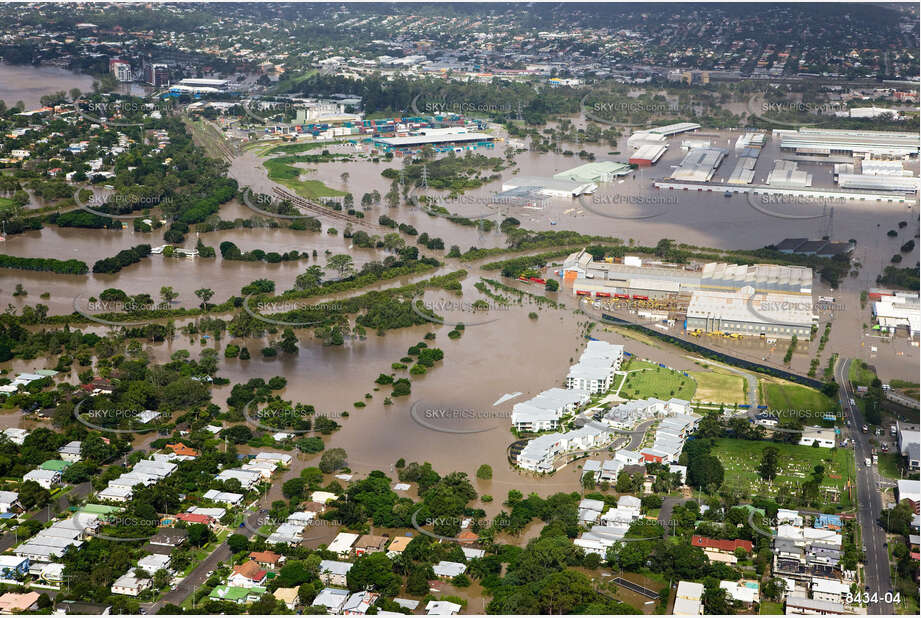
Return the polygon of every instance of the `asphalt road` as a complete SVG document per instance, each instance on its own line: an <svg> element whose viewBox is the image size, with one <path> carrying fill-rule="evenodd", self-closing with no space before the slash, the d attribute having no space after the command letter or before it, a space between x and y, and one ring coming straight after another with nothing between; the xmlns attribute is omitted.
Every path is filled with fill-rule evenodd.
<svg viewBox="0 0 921 618"><path fill-rule="evenodd" d="M216 569L219 563L227 561L231 558L232 553L226 541L216 547L214 551L210 554L196 567L176 586L154 603L141 604L148 614L156 614L158 610L167 604L181 605L191 594L205 583L208 578L208 572ZM236 529L235 533L251 538L259 527L260 514L256 512L247 515L247 525Z"/></svg>
<svg viewBox="0 0 921 618"><path fill-rule="evenodd" d="M850 400L853 396L848 378L851 359L836 363L835 378L839 385L842 410L850 424L850 438L853 442L857 475L858 511L858 523L860 527L862 543L867 548L864 565L865 584L869 589L860 591L871 596L866 612L872 615L893 614L893 605L886 602L885 595L891 590L891 584L888 553L885 532L877 523L882 509L882 501L877 485L879 479L875 464L869 467L865 465L865 458L872 458L872 448L869 442L869 434L864 434L861 430L864 420L858 409L850 404Z"/></svg>

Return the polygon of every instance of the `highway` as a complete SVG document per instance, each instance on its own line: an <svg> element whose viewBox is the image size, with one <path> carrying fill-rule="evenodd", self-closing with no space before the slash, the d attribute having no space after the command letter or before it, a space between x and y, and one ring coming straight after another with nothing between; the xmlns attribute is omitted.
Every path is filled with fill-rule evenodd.
<svg viewBox="0 0 921 618"><path fill-rule="evenodd" d="M878 477L875 465L867 467L864 459L872 457L872 448L869 442L869 434L864 434L861 430L864 420L859 410L849 402L853 396L848 376L851 359L839 360L835 368L835 378L839 386L842 410L850 424L850 437L854 446L857 483L858 513L858 523L861 533L861 540L866 549L864 564L864 589L860 590L871 597L866 611L872 615L893 614L893 605L887 602L885 596L891 589L890 571L885 531L877 524L882 508L880 493L877 487Z"/></svg>

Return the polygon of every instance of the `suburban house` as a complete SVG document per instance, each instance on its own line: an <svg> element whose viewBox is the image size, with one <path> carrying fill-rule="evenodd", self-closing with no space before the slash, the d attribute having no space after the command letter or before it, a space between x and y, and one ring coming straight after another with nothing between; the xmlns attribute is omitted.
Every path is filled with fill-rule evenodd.
<svg viewBox="0 0 921 618"><path fill-rule="evenodd" d="M267 571L253 560L249 560L241 565L234 566L231 575L228 579L228 584L232 586L237 586L243 588L252 588L256 586L261 586L265 583L267 576Z"/></svg>
<svg viewBox="0 0 921 618"><path fill-rule="evenodd" d="M29 559L27 558L4 554L0 556L0 580L20 580L29 573L30 563Z"/></svg>
<svg viewBox="0 0 921 618"><path fill-rule="evenodd" d="M135 597L139 596L141 592L149 588L151 584L151 580L146 578L139 578L134 575L132 570L128 573L124 574L113 583L110 591L114 594L120 594Z"/></svg>
<svg viewBox="0 0 921 618"><path fill-rule="evenodd" d="M262 551L260 552L252 552L248 555L250 559L266 569L279 567L284 561L284 557L272 551Z"/></svg>
<svg viewBox="0 0 921 618"><path fill-rule="evenodd" d="M58 452L62 460L68 462L73 463L81 460L81 449L82 441L72 441L58 449Z"/></svg>
<svg viewBox="0 0 921 618"><path fill-rule="evenodd" d="M294 587L287 588L278 588L273 592L273 596L278 600L284 603L287 608L292 611L295 609L299 598L298 589Z"/></svg>
<svg viewBox="0 0 921 618"><path fill-rule="evenodd" d="M379 597L379 594L368 590L352 593L343 605L340 611L341 615L365 615Z"/></svg>
<svg viewBox="0 0 921 618"><path fill-rule="evenodd" d="M390 538L387 537L367 534L368 535L362 535L354 545L354 549L356 556L384 551Z"/></svg>
<svg viewBox="0 0 921 618"><path fill-rule="evenodd" d="M34 592L21 593L5 592L0 598L0 614L6 615L32 611L36 611L38 608L39 592Z"/></svg>
<svg viewBox="0 0 921 618"><path fill-rule="evenodd" d="M311 603L311 606L322 607L326 607L329 614L337 615L340 614L343 607L350 596L349 590L333 588L323 588L317 595Z"/></svg>
<svg viewBox="0 0 921 618"><path fill-rule="evenodd" d="M23 477L23 481L33 481L37 483L46 490L50 490L61 482L62 474L60 471L48 470L39 468L26 473Z"/></svg>
<svg viewBox="0 0 921 618"><path fill-rule="evenodd" d="M321 560L319 567L319 577L322 582L328 586L339 586L343 587L347 586L347 574L353 565L353 563L329 560Z"/></svg>
<svg viewBox="0 0 921 618"><path fill-rule="evenodd" d="M432 566L434 573L440 578L450 579L458 575L463 574L466 570L466 565L462 563L447 561L443 560Z"/></svg>
<svg viewBox="0 0 921 618"><path fill-rule="evenodd" d="M237 586L221 585L214 588L208 597L212 600L217 600L233 602L239 605L243 605L254 602L259 600L266 591L266 588L257 586L249 588L245 588Z"/></svg>
<svg viewBox="0 0 921 618"><path fill-rule="evenodd" d="M328 550L336 554L341 558L348 557L352 550L353 546L359 538L359 534L341 532L335 537L327 547Z"/></svg>
<svg viewBox="0 0 921 618"><path fill-rule="evenodd" d="M437 601L433 600L428 602L425 608L426 615L458 615L462 607L461 605L447 601Z"/></svg>
<svg viewBox="0 0 921 618"><path fill-rule="evenodd" d="M22 510L18 500L19 492L5 491L0 491L0 513L7 513Z"/></svg>
<svg viewBox="0 0 921 618"><path fill-rule="evenodd" d="M674 604L673 612L675 615L692 616L703 615L703 607L702 598L704 591L704 585L699 583L683 581L679 581Z"/></svg>
<svg viewBox="0 0 921 618"><path fill-rule="evenodd" d="M412 540L412 537L401 536L393 539L387 549L389 556L400 554L403 552Z"/></svg>

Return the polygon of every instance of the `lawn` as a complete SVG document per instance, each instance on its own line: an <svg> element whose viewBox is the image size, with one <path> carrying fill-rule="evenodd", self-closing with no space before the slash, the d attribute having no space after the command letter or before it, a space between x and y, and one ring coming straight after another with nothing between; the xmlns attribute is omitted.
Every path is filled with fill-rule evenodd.
<svg viewBox="0 0 921 618"><path fill-rule="evenodd" d="M625 385L619 394L623 397L639 399L654 397L666 400L673 397L682 399L691 400L694 396L697 385L693 379L684 375L680 372L642 361L631 360L626 369L630 372L641 368L640 372L627 374Z"/></svg>
<svg viewBox="0 0 921 618"><path fill-rule="evenodd" d="M698 385L695 394L695 400L706 402L734 404L743 404L747 403L745 391L745 380L740 376L726 372L716 371L696 371L688 373Z"/></svg>
<svg viewBox="0 0 921 618"><path fill-rule="evenodd" d="M783 604L775 602L767 601L762 601L760 604L760 608L759 615L784 615Z"/></svg>
<svg viewBox="0 0 921 618"><path fill-rule="evenodd" d="M878 453L878 471L881 476L892 479L899 479L899 464L900 456L894 453Z"/></svg>
<svg viewBox="0 0 921 618"><path fill-rule="evenodd" d="M866 363L856 358L849 366L849 381L856 386L869 386L876 377L876 375L873 370L868 367Z"/></svg>
<svg viewBox="0 0 921 618"><path fill-rule="evenodd" d="M338 197L345 196L346 192L340 191L326 186L321 180L301 180L300 178L306 171L291 165L291 159L296 158L292 156L269 159L263 163L268 172L269 179L279 183L290 189L300 196L309 199L316 199L324 197Z"/></svg>
<svg viewBox="0 0 921 618"><path fill-rule="evenodd" d="M838 410L836 402L814 389L792 383L764 379L762 383L762 391L765 404L770 408L776 410L808 410L821 412Z"/></svg>
<svg viewBox="0 0 921 618"><path fill-rule="evenodd" d="M725 485L739 488L753 495L765 492L774 495L781 486L788 486L795 491L812 473L815 465L825 465L825 477L821 486L843 489L848 479L852 481L855 474L853 452L845 449L831 449L765 441L753 441L725 438L716 441L710 453L717 457L725 467ZM760 465L763 450L769 446L775 446L779 451L780 470L772 488L760 478L756 469Z"/></svg>

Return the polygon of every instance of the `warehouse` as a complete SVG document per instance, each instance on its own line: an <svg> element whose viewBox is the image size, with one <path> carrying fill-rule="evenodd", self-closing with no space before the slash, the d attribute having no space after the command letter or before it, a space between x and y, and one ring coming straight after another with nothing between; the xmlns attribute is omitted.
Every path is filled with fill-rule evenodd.
<svg viewBox="0 0 921 618"><path fill-rule="evenodd" d="M766 145L766 134L762 133L745 133L737 139L735 146L735 150L739 151L750 148L761 149Z"/></svg>
<svg viewBox="0 0 921 618"><path fill-rule="evenodd" d="M849 157L899 159L918 156L919 146L917 133L803 128L796 130L773 130L773 136L780 139L780 151L820 157L845 156Z"/></svg>
<svg viewBox="0 0 921 618"><path fill-rule="evenodd" d="M912 176L912 172L905 169L902 162L897 160L865 160L861 162L861 173L865 175L888 176ZM853 173L853 165L851 170L842 170L842 173Z"/></svg>
<svg viewBox="0 0 921 618"><path fill-rule="evenodd" d="M807 267L766 264L742 265L712 262L699 266L684 266L659 262L647 262L635 256L625 256L624 263L612 263L604 261L594 261L590 254L582 250L569 255L563 263L562 272L566 281L572 282L574 289L604 290L603 286L618 287L633 294L632 282L644 286L644 290L658 289L664 294L691 292L696 290L735 291L750 285L758 293L777 292L787 294L812 295L813 270Z"/></svg>
<svg viewBox="0 0 921 618"><path fill-rule="evenodd" d="M514 176L503 181L502 190L504 192L523 187L527 187L551 198L570 198L592 193L598 188L596 184L589 182L580 182L558 179L554 177L540 177Z"/></svg>
<svg viewBox="0 0 921 618"><path fill-rule="evenodd" d="M386 151L420 149L426 146L430 146L436 149L443 148L463 148L468 149L482 147L493 147L494 137L488 134L476 132L468 132L463 128L452 127L445 129L421 129L419 135L414 135L395 137L378 137L372 138L372 143Z"/></svg>
<svg viewBox="0 0 921 618"><path fill-rule="evenodd" d="M807 298L797 295L773 293L756 294L751 287L734 292L696 291L692 295L687 311L686 330L706 332L789 338L795 335L800 339L810 339L817 316L813 316L811 296Z"/></svg>
<svg viewBox="0 0 921 618"><path fill-rule="evenodd" d="M559 180L565 180L584 183L593 183L610 182L619 176L624 176L630 173L632 168L627 164L610 161L599 161L585 164L556 174L552 177Z"/></svg>
<svg viewBox="0 0 921 618"><path fill-rule="evenodd" d="M706 182L710 180L727 153L723 148L693 148L686 154L678 168L672 173L671 178L677 180L701 182Z"/></svg>
<svg viewBox="0 0 921 618"><path fill-rule="evenodd" d="M749 157L742 157L738 159L735 167L728 178L727 183L739 185L746 184L751 184L754 178L755 170L757 159Z"/></svg>
<svg viewBox="0 0 921 618"><path fill-rule="evenodd" d="M918 337L921 332L921 306L918 295L903 294L901 293L897 296L886 296L873 304L873 314L879 326L887 328L896 329L904 327L908 329L909 334L912 338Z"/></svg>
<svg viewBox="0 0 921 618"><path fill-rule="evenodd" d="M667 150L667 145L663 145L647 144L640 147L629 159L629 164L641 167L647 167L656 163Z"/></svg>
<svg viewBox="0 0 921 618"><path fill-rule="evenodd" d="M773 187L790 188L800 188L812 186L812 175L807 172L797 169L797 162L782 160L777 160L767 179L767 184Z"/></svg>
<svg viewBox="0 0 921 618"><path fill-rule="evenodd" d="M919 182L917 178L900 176L873 175L865 174L842 174L838 175L837 181L840 188L845 189L867 189L872 190L895 191L910 193L918 192Z"/></svg>
<svg viewBox="0 0 921 618"><path fill-rule="evenodd" d="M497 193L492 198L491 203L534 209L543 209L549 202L549 197L542 193L540 186L522 186Z"/></svg>
<svg viewBox="0 0 921 618"><path fill-rule="evenodd" d="M687 132L699 130L702 125L695 123L677 123L645 130L637 133L646 133L652 135L671 136Z"/></svg>
<svg viewBox="0 0 921 618"><path fill-rule="evenodd" d="M712 142L708 139L686 139L681 141L681 150L690 150L700 148L710 148Z"/></svg>

